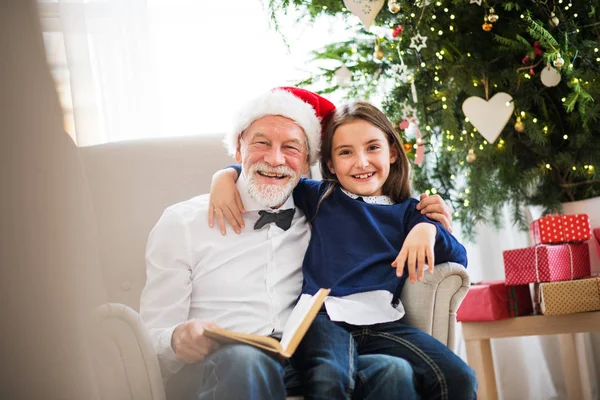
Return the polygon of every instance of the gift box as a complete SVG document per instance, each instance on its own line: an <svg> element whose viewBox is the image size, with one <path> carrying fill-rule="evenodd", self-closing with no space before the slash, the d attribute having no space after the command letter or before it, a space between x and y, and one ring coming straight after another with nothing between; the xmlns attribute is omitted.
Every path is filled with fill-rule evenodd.
<svg viewBox="0 0 600 400"><path fill-rule="evenodd" d="M558 315L600 310L600 277L568 281L541 283L535 285L535 295L536 307L541 314L548 315Z"/></svg>
<svg viewBox="0 0 600 400"><path fill-rule="evenodd" d="M525 315L529 315L533 313L533 307L529 285L509 286L505 285L504 281L492 281L488 282L482 282L471 286L465 298L457 311L457 321L489 321L498 320Z"/></svg>
<svg viewBox="0 0 600 400"><path fill-rule="evenodd" d="M592 240L594 241L596 250L599 258L600 256L600 228L595 228L593 231L594 236L593 236Z"/></svg>
<svg viewBox="0 0 600 400"><path fill-rule="evenodd" d="M530 225L530 231L533 237L534 244L549 244L556 243L579 242L589 240L591 236L590 220L587 214L576 214L572 215L554 215L546 216L534 221Z"/></svg>
<svg viewBox="0 0 600 400"><path fill-rule="evenodd" d="M547 245L540 245L533 247L503 251L505 274L506 285L519 285L540 282L547 282L585 278L590 277L590 263L589 248L587 242L577 244Z"/></svg>

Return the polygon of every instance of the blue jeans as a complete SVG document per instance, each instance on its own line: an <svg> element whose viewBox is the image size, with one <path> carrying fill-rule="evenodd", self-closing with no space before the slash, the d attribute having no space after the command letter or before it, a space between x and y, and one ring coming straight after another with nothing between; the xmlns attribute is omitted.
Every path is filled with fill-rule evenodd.
<svg viewBox="0 0 600 400"><path fill-rule="evenodd" d="M356 326L344 323L332 322L324 311L320 311L291 360L296 369L303 372L303 381L306 390L305 395L307 399L351 399L355 387L357 358L367 354L383 354L399 358L408 362L415 374L415 390L422 398L450 400L475 399L477 384L474 372L469 366L439 341L418 329L398 321L366 326ZM397 396L402 399L416 398L407 396Z"/></svg>
<svg viewBox="0 0 600 400"><path fill-rule="evenodd" d="M243 345L230 345L221 348L199 363L187 365L180 371L169 379L166 385L167 399L171 400L238 399L274 399L283 400L286 395L303 395L304 390L299 374L288 361L283 364L254 347ZM395 357L383 355L366 355L358 357L356 377L356 388L353 399L364 400L408 399L415 393L410 390L413 385L414 374L408 362Z"/></svg>

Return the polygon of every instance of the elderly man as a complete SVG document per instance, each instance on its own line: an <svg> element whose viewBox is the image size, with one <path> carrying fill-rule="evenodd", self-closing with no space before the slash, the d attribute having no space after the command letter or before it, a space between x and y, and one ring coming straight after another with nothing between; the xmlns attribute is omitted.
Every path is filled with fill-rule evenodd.
<svg viewBox="0 0 600 400"><path fill-rule="evenodd" d="M310 229L304 214L295 208L291 193L300 178L317 158L321 132L321 121L335 106L316 94L297 88L278 88L249 103L240 113L236 121L236 129L225 138L230 150L242 166L243 173L237 184L249 224L236 235L227 237L208 227L209 196L202 195L167 208L150 234L147 247L147 282L142 294L141 313L156 347L169 399L283 399L288 394L298 394L301 386L289 363L282 363L253 347L244 345L221 346L203 335L204 327L213 324L235 331L279 337L300 292L302 282L301 265L310 237ZM369 399L416 398L412 369L405 360L383 355L360 356L352 397ZM439 212L440 217L433 219L450 218L440 198L430 199L423 206L424 212Z"/></svg>

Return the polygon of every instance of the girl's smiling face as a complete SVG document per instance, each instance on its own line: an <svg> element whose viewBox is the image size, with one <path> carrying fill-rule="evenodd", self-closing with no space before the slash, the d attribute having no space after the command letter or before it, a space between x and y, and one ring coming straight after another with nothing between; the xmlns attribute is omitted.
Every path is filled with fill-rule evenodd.
<svg viewBox="0 0 600 400"><path fill-rule="evenodd" d="M390 147L385 133L375 126L365 120L357 119L338 126L333 135L331 150L331 160L327 165L331 173L335 174L343 188L354 194L362 196L375 196L382 195L382 188L390 173L390 165L396 161L398 155L395 149Z"/></svg>

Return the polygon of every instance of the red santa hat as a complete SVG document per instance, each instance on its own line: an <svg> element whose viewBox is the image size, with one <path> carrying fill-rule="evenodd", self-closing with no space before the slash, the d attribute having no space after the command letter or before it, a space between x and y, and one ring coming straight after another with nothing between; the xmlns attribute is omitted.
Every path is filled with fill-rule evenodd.
<svg viewBox="0 0 600 400"><path fill-rule="evenodd" d="M234 156L238 147L240 135L256 120L269 115L280 115L292 119L303 129L307 139L310 163L314 164L317 160L320 147L324 119L331 111L335 110L334 104L317 94L304 89L292 87L278 87L247 103L238 113L233 122L233 128L226 136L224 140L230 154Z"/></svg>

